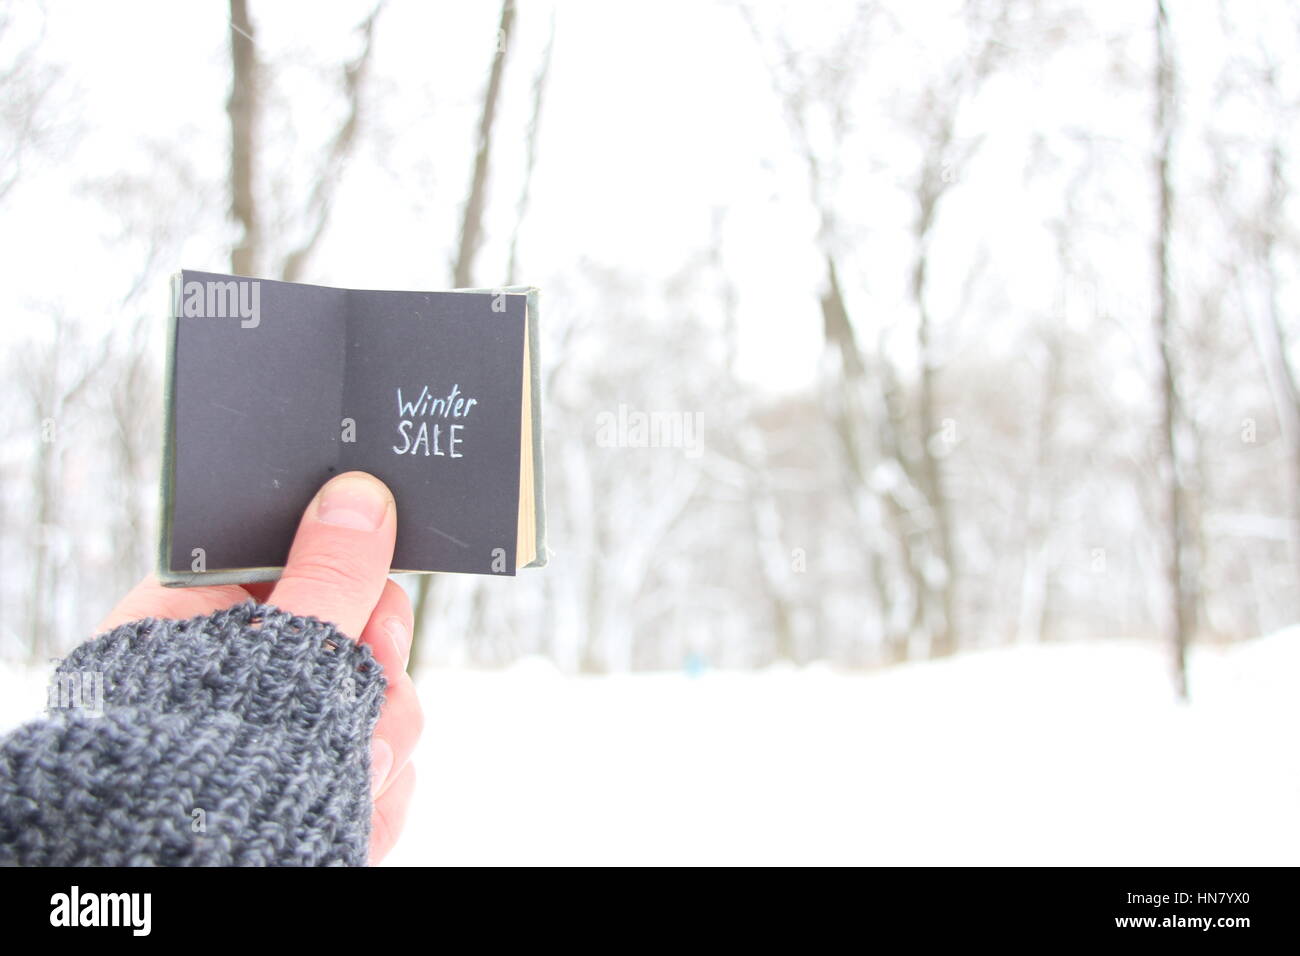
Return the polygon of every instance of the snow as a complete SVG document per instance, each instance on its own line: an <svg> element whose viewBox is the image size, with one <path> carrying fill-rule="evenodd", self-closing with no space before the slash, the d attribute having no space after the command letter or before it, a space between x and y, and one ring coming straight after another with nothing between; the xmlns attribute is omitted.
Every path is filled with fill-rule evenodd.
<svg viewBox="0 0 1300 956"><path fill-rule="evenodd" d="M1300 761L1292 740L1298 708L1290 688L1300 664L1299 628L1224 651L1202 650L1193 655L1193 704L1174 702L1163 651L1148 645L1114 642L1009 648L856 676L818 669L568 678L539 661L504 672L439 671L421 683L428 727L416 760L420 781L405 836L389 863L506 864L1291 864L1300 850Z"/></svg>
<svg viewBox="0 0 1300 956"><path fill-rule="evenodd" d="M906 864L1273 865L1293 863L1300 851L1300 760L1293 739L1300 711L1292 686L1300 667L1300 627L1225 649L1199 648L1192 653L1192 704L1173 700L1165 653L1155 645L1117 641L1013 647L857 675L818 668L566 678L545 661L530 659L504 671L432 670L419 681L428 723L416 758L419 782L404 837L388 864ZM0 723L7 727L39 711L44 696L42 673L11 665L0 670Z"/></svg>

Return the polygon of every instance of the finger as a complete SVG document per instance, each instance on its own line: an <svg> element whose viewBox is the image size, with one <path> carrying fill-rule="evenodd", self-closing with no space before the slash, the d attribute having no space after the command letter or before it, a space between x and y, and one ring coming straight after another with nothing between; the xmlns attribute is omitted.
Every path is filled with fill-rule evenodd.
<svg viewBox="0 0 1300 956"><path fill-rule="evenodd" d="M404 589L392 579L386 582L380 598L361 636L361 641L370 646L388 681L385 698L375 730L371 765L376 775L372 781L375 794L382 794L409 760L423 727L423 715L412 681L404 671L409 655L413 616L410 600Z"/></svg>
<svg viewBox="0 0 1300 956"><path fill-rule="evenodd" d="M238 585L209 586L178 588L164 587L154 575L149 575L127 594L99 624L97 633L108 631L128 622L150 617L182 620L205 615L237 605L249 599L250 594Z"/></svg>
<svg viewBox="0 0 1300 956"><path fill-rule="evenodd" d="M375 802L372 818L370 861L372 865L378 863L390 852L402 832L415 787L414 765L408 764L385 794Z"/></svg>
<svg viewBox="0 0 1300 956"><path fill-rule="evenodd" d="M401 672L390 679L375 730L372 745L372 767L381 773L372 781L375 794L381 795L392 785L402 770L409 762L424 726L424 717L413 682L408 674Z"/></svg>
<svg viewBox="0 0 1300 956"><path fill-rule="evenodd" d="M384 588L393 553L396 530L396 505L386 485L364 472L348 472L329 481L308 506L301 521L283 573L269 597L269 603L296 614L314 616L335 625L343 633L354 638L362 632Z"/></svg>
<svg viewBox="0 0 1300 956"><path fill-rule="evenodd" d="M360 637L361 642L369 645L390 681L405 669L409 658L413 628L413 613L410 600L405 590L395 581L389 579L385 583L379 599Z"/></svg>

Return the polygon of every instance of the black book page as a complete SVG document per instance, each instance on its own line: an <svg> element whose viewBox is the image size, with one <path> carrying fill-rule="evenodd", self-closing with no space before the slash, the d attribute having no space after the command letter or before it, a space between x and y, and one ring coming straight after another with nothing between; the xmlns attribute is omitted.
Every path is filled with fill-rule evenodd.
<svg viewBox="0 0 1300 956"><path fill-rule="evenodd" d="M170 570L188 572L200 556L205 570L282 566L302 510L337 464L344 349L346 297L338 290L262 280L237 279L219 274L185 271L175 332L172 399L173 457ZM184 294L186 289L202 293L202 315L192 315L197 302Z"/></svg>
<svg viewBox="0 0 1300 956"><path fill-rule="evenodd" d="M356 442L342 445L344 470L365 469L383 480L393 489L398 508L398 533L394 569L514 574L518 515L525 296L446 292L434 293L349 291L346 374L342 414L356 421Z"/></svg>

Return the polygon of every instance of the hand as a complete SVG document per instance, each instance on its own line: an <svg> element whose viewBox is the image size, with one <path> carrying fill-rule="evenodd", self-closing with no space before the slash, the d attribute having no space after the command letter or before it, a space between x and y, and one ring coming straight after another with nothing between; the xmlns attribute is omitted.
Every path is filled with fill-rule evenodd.
<svg viewBox="0 0 1300 956"><path fill-rule="evenodd" d="M412 680L405 670L410 651L414 612L403 589L388 578L396 535L396 505L386 485L364 472L348 472L329 481L305 509L282 576L276 583L166 589L151 575L129 592L100 625L99 633L140 618L186 619L234 606L250 599L334 624L343 633L369 645L389 683L373 740L374 798L370 861L376 864L390 851L401 831L414 788L414 770L409 760L422 728L423 718Z"/></svg>

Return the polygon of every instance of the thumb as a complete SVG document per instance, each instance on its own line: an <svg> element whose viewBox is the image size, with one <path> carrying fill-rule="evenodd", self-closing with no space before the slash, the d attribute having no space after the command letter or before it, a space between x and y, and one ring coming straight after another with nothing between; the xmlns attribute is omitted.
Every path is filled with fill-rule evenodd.
<svg viewBox="0 0 1300 956"><path fill-rule="evenodd" d="M282 576L268 597L268 602L298 615L309 615L334 624L344 634L358 639L382 593L394 551L396 531L396 504L390 491L380 480L363 472L349 472L331 479L319 492L304 512Z"/></svg>

